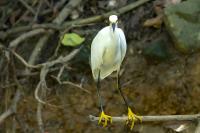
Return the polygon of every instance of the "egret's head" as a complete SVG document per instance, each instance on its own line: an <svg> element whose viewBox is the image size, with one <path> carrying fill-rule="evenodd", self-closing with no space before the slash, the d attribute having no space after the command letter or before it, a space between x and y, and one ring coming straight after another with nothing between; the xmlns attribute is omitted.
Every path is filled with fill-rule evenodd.
<svg viewBox="0 0 200 133"><path fill-rule="evenodd" d="M109 18L110 24L112 27L113 31L115 31L116 25L117 27L118 17L115 15L111 15Z"/></svg>

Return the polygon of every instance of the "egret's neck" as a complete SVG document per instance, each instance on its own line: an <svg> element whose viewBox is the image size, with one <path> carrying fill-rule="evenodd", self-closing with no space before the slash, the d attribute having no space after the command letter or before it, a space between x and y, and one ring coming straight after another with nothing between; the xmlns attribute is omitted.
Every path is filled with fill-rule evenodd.
<svg viewBox="0 0 200 133"><path fill-rule="evenodd" d="M109 27L110 27L110 32L111 38L112 36L115 41L117 40L117 24L115 25L115 29L114 31L111 23Z"/></svg>
<svg viewBox="0 0 200 133"><path fill-rule="evenodd" d="M115 31L113 31L113 28L111 22L109 26L112 33L113 32L114 33L118 27L116 23L115 26Z"/></svg>
<svg viewBox="0 0 200 133"><path fill-rule="evenodd" d="M110 26L110 31L111 35L115 36L116 35L117 25L116 23L115 25L115 29L114 31L111 23L110 25L109 28Z"/></svg>

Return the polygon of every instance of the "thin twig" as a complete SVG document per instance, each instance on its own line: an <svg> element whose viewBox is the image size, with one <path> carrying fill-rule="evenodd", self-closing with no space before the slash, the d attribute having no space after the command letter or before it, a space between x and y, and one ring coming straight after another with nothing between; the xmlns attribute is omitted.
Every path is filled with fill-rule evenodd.
<svg viewBox="0 0 200 133"><path fill-rule="evenodd" d="M33 22L37 22L39 14L40 13L43 2L43 0L42 0L38 2L40 3L39 4L37 8L37 12L36 12L34 17Z"/></svg>
<svg viewBox="0 0 200 133"><path fill-rule="evenodd" d="M58 28L58 25L51 23L45 23L43 24L37 24L22 26L16 27L9 29L6 31L5 32L1 31L0 34L0 36L1 34L0 39L4 40L5 38L9 36L17 33L26 32L30 30L34 30L42 28L47 29L52 29L57 30L62 27L59 26Z"/></svg>
<svg viewBox="0 0 200 133"><path fill-rule="evenodd" d="M44 101L45 100L41 100L45 97L47 88L46 81L45 79L47 74L49 70L48 66L44 66L41 70L40 75L40 81L37 86L35 90L35 94L34 92L35 98L38 102L39 103L49 105L49 106L57 108L59 106L54 105ZM40 97L39 95L40 93Z"/></svg>
<svg viewBox="0 0 200 133"><path fill-rule="evenodd" d="M35 97L37 101L43 104L46 104L46 102L40 98L38 94L39 94L40 89L42 89L47 88L45 79L50 67L54 66L55 64L68 62L70 60L80 51L81 47L78 49L76 49L71 52L71 53L64 57L60 57L57 59L50 62L44 63L39 65L42 65L42 68L40 74L40 81L37 86L35 90ZM50 105L49 103L48 105Z"/></svg>
<svg viewBox="0 0 200 133"><path fill-rule="evenodd" d="M46 81L45 79L48 72L48 70L47 66L44 66L41 71L40 76L40 82L38 84L36 89L35 90L39 89L38 90L38 92L40 88L40 96L42 99L46 97L46 92L47 88ZM41 133L42 133L46 132L44 130L44 126L42 116L42 112L43 104L44 104L45 104L45 102L43 103L44 102L42 101L40 102L38 101L37 112L37 116L38 126ZM39 93L35 93L35 96L38 97L37 101L38 100L40 100L39 96L37 96L38 94Z"/></svg>
<svg viewBox="0 0 200 133"><path fill-rule="evenodd" d="M57 82L62 85L70 85L80 89L81 90L89 94L91 94L91 92L84 88L82 86L69 81L61 81L61 79L60 79L64 70L65 66L63 65L60 69L59 73L58 73L57 77L53 76L54 75L50 76L55 79L56 79Z"/></svg>
<svg viewBox="0 0 200 133"><path fill-rule="evenodd" d="M142 116L142 122L157 122L172 121L194 121L200 119L200 114L196 114L192 115L168 115L152 116ZM123 116L121 117L112 117L112 121L115 122L123 122L127 121L127 116ZM94 121L93 122L100 120L98 119L100 118L92 115L89 115L90 121Z"/></svg>
<svg viewBox="0 0 200 133"><path fill-rule="evenodd" d="M53 23L60 24L64 22L62 21L66 20L64 19L68 17L73 8L77 7L81 1L82 0L70 0L58 15L53 21ZM35 64L37 59L39 56L41 51L37 49L42 49L45 45L47 41L50 37L50 36L54 34L54 32L55 31L51 30L50 34L42 36L39 40L34 49L28 61L29 64Z"/></svg>
<svg viewBox="0 0 200 133"><path fill-rule="evenodd" d="M13 116L12 121L12 133L16 133L16 120L15 116Z"/></svg>
<svg viewBox="0 0 200 133"><path fill-rule="evenodd" d="M64 8L62 10L58 15L54 21L52 22L58 24L62 24L64 21L69 15L74 8L78 6L81 2L81 0L71 0L67 3L69 4L66 4Z"/></svg>
<svg viewBox="0 0 200 133"><path fill-rule="evenodd" d="M10 43L9 47L12 48L16 48L20 42L21 42L29 38L42 33L46 32L46 30L42 29L37 29L32 31L31 31L23 34L18 37Z"/></svg>
<svg viewBox="0 0 200 133"><path fill-rule="evenodd" d="M79 85L69 81L64 81L60 83L62 84L66 84L76 87L85 92L89 94L91 94L91 92L84 88Z"/></svg>
<svg viewBox="0 0 200 133"><path fill-rule="evenodd" d="M38 42L35 46L32 52L32 53L29 58L28 63L29 64L33 64L31 65L35 64L36 60L38 59L40 54L39 54L42 50L44 46L44 45L48 40L49 36L53 34L52 30L50 30L49 34L44 35L42 38L40 38ZM28 73L29 73L27 69L26 71Z"/></svg>
<svg viewBox="0 0 200 133"><path fill-rule="evenodd" d="M40 84L42 84L41 81L37 84L37 86L34 93L35 98L39 103L46 104L46 102L40 99L39 94L38 96L39 92L39 91L42 85Z"/></svg>
<svg viewBox="0 0 200 133"><path fill-rule="evenodd" d="M32 130L31 129L27 123L21 118L19 114L16 114L15 116L16 120L24 133L28 133Z"/></svg>
<svg viewBox="0 0 200 133"><path fill-rule="evenodd" d="M27 63L23 58L24 57L22 57L14 51L12 49L11 52L18 60L22 62L22 64L29 68L40 68L42 66L38 64L39 65L32 65Z"/></svg>
<svg viewBox="0 0 200 133"><path fill-rule="evenodd" d="M42 118L42 111L43 103L42 105L39 101L38 103L37 110L37 120L40 133L44 133L45 132L44 127L43 121Z"/></svg>
<svg viewBox="0 0 200 133"><path fill-rule="evenodd" d="M4 32L0 32L0 37L1 39L5 39L8 36L12 34L13 34L30 30L34 30L40 28L46 28L56 30L62 30L68 28L70 26L76 27L77 26L82 25L82 26L90 24L96 22L100 21L107 18L109 15L114 14L120 15L132 10L146 3L152 1L150 0L139 0L136 2L132 3L117 10L114 10L101 15L94 16L87 18L81 19L70 21L68 21L60 25L61 24L49 23L37 24L26 26L22 26L13 28L8 30L9 31Z"/></svg>
<svg viewBox="0 0 200 133"><path fill-rule="evenodd" d="M58 73L56 78L60 85L61 82L60 79L65 68L64 64L60 69L59 73Z"/></svg>
<svg viewBox="0 0 200 133"><path fill-rule="evenodd" d="M31 13L35 15L36 13L32 7L27 4L24 0L17 0L19 1L23 4L22 5L26 7Z"/></svg>
<svg viewBox="0 0 200 133"><path fill-rule="evenodd" d="M73 50L70 54L65 56L66 57L61 56L56 59L52 61L50 61L43 63L35 65L28 64L23 58L24 57L22 57L14 51L10 50L11 53L18 59L19 59L19 62L20 60L22 64L29 68L33 68L35 69L42 68L42 67L47 65L47 66L51 67L57 64L60 64L65 63L72 59L76 54L78 54L81 48L80 46L80 48Z"/></svg>
<svg viewBox="0 0 200 133"><path fill-rule="evenodd" d="M67 0L61 0L55 4L51 9L51 7L47 9L42 12L38 13L42 16L53 12L54 14L56 12L57 14L57 10L58 12L60 8L63 7L63 4L64 6Z"/></svg>
<svg viewBox="0 0 200 133"><path fill-rule="evenodd" d="M69 81L61 81L59 78L52 75L51 77L55 79L56 79L57 82L62 85L70 85L80 89L81 90L89 94L90 94L92 93L88 90L82 87L82 86Z"/></svg>
<svg viewBox="0 0 200 133"><path fill-rule="evenodd" d="M199 118L198 122L195 132L196 133L200 133L200 120Z"/></svg>
<svg viewBox="0 0 200 133"><path fill-rule="evenodd" d="M53 11L58 11L59 8L63 6L66 2L68 0L59 0L61 1L57 2L55 6L53 7Z"/></svg>
<svg viewBox="0 0 200 133"><path fill-rule="evenodd" d="M128 5L117 10L115 10L108 12L104 14L91 17L85 19L81 19L68 22L66 22L62 25L63 29L64 27L68 27L70 25L76 26L77 25L82 25L96 22L100 21L104 19L107 19L110 15L114 14L119 15L123 14L133 9L137 8L137 7L142 5L152 0L138 0L138 1Z"/></svg>
<svg viewBox="0 0 200 133"><path fill-rule="evenodd" d="M0 115L0 126L4 121L5 119L15 113L16 113L17 105L18 101L20 100L21 96L21 95L19 88L15 94L12 105L11 105L7 111Z"/></svg>

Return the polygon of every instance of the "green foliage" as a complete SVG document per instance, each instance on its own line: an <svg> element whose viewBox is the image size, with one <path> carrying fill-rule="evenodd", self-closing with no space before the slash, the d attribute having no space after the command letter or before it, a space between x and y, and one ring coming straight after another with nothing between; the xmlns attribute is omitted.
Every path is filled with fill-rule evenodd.
<svg viewBox="0 0 200 133"><path fill-rule="evenodd" d="M85 40L85 38L84 37L80 37L78 34L74 33L68 33L64 34L64 35L61 39L61 43L65 46L70 46L74 47L79 45L83 43Z"/></svg>

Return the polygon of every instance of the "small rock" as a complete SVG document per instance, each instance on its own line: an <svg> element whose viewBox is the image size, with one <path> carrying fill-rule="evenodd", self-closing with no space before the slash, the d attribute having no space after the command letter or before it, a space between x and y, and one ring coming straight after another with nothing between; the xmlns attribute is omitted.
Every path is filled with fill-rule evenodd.
<svg viewBox="0 0 200 133"><path fill-rule="evenodd" d="M145 44L147 45L143 48L143 53L147 59L157 60L161 61L162 60L168 59L170 56L170 52L168 46L168 45L163 37L162 37L158 38L159 39L153 41L149 44Z"/></svg>
<svg viewBox="0 0 200 133"><path fill-rule="evenodd" d="M165 8L164 15L165 13L164 21L167 29L171 35L174 42L176 48L180 51L184 53L191 53L200 50L200 0L189 0L187 1L186 1L176 5L172 5Z"/></svg>

